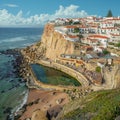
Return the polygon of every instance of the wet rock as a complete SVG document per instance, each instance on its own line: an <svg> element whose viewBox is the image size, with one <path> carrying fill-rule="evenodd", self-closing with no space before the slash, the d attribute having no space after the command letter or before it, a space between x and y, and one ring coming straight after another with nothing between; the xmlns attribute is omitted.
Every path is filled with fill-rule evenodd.
<svg viewBox="0 0 120 120"><path fill-rule="evenodd" d="M2 112L5 114L10 114L12 109L13 108L9 107L7 108Z"/></svg>
<svg viewBox="0 0 120 120"><path fill-rule="evenodd" d="M4 89L3 91L2 89L1 93L5 93Z"/></svg>

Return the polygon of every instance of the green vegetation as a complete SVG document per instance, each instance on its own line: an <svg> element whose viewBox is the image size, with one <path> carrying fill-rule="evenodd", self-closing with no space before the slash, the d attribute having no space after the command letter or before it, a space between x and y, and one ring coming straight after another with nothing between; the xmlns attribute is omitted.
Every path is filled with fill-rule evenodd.
<svg viewBox="0 0 120 120"><path fill-rule="evenodd" d="M84 98L74 101L71 102L70 106L66 106L65 108L65 112L66 111L68 107L71 111L67 113L59 119L57 120L113 120L118 116L120 115L120 89L115 89L117 90L108 90L104 91L94 92L88 95ZM73 110L70 109L73 107Z"/></svg>
<svg viewBox="0 0 120 120"><path fill-rule="evenodd" d="M120 42L114 45L117 47L120 47Z"/></svg>
<svg viewBox="0 0 120 120"><path fill-rule="evenodd" d="M106 17L113 17L112 11L110 10L109 10Z"/></svg>
<svg viewBox="0 0 120 120"><path fill-rule="evenodd" d="M97 66L96 68L96 72L99 72L100 74L101 70L101 67Z"/></svg>
<svg viewBox="0 0 120 120"><path fill-rule="evenodd" d="M70 20L69 23L70 26L73 22L73 20Z"/></svg>
<svg viewBox="0 0 120 120"><path fill-rule="evenodd" d="M80 32L79 28L75 28L74 31L74 33L79 33Z"/></svg>
<svg viewBox="0 0 120 120"><path fill-rule="evenodd" d="M112 45L116 47L120 47L120 42L118 43L109 42L109 45Z"/></svg>
<svg viewBox="0 0 120 120"><path fill-rule="evenodd" d="M112 42L107 43L110 45L116 45Z"/></svg>
<svg viewBox="0 0 120 120"><path fill-rule="evenodd" d="M106 50L103 50L103 54L105 55L110 54L110 52Z"/></svg>
<svg viewBox="0 0 120 120"><path fill-rule="evenodd" d="M80 44L81 43L81 39L85 37L81 34L78 35L79 39Z"/></svg>
<svg viewBox="0 0 120 120"><path fill-rule="evenodd" d="M73 26L74 25L80 24L80 22L73 22Z"/></svg>

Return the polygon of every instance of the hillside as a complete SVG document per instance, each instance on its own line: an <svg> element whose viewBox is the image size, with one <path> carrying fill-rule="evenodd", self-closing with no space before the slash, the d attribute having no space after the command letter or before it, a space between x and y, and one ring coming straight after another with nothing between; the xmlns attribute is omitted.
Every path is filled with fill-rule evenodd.
<svg viewBox="0 0 120 120"><path fill-rule="evenodd" d="M67 55L74 55L75 57L76 53L78 56L81 56L80 52L82 44L77 42L73 42L65 39L65 35L60 33L54 29L54 24L46 24L44 30L41 40L37 43L31 46L24 49L25 57L26 55L28 60L29 58L29 61L33 61L33 62L41 60L41 59L51 61L56 62L57 59L61 64L67 65L69 62L69 66L70 66L77 63L73 63L71 62L76 60L71 59L65 59L61 57L62 54ZM112 65L109 71L109 67L103 67L102 72L102 79L101 78L99 83L98 77L94 78L92 82L92 79L91 82L99 84L104 83L104 84L101 88L99 87L98 89L107 89L118 88L120 84L119 80L120 78L120 74L119 76L120 70L119 59L116 59L113 67ZM90 72L95 73L95 68L97 65L97 61L96 59L92 60L91 58L90 62L88 62L85 60L79 60L80 66L82 66L82 63L86 67L89 73L88 77L88 79L91 73ZM81 71L83 71L84 70L80 67ZM93 89L95 88L96 90L96 87L93 87ZM76 69L77 69L77 67L75 65ZM106 64L105 62L104 65ZM77 47L77 51L76 49ZM103 81L101 80L103 79Z"/></svg>
<svg viewBox="0 0 120 120"><path fill-rule="evenodd" d="M111 90L95 92L91 93L85 97L83 98L72 101L67 105L66 105L61 113L57 119L58 120L113 120L120 115L120 89L115 89L117 90Z"/></svg>
<svg viewBox="0 0 120 120"><path fill-rule="evenodd" d="M92 91L103 90L96 92L92 92L88 95L84 96L81 95L79 99L76 99L67 104L63 109L59 115L55 120L113 120L118 116L120 115L120 88L119 90L120 82L120 70L119 59L116 59L116 60L110 67L105 65L101 70L101 74L104 81L98 85L94 84L90 84L91 91L94 90ZM47 24L44 29L44 32L42 36L41 41L31 46L24 49L23 52L28 61L29 62L36 63L42 60L47 62L51 65L53 61L55 67L56 68L55 64L60 64L55 61L55 60L61 56L61 54L74 54L75 50L75 42L72 42L68 40L66 40L64 34L60 34L58 31L54 30L54 25L52 24ZM95 73L95 71L90 71L92 67L94 70L94 64L96 68L97 63L97 59L92 60L90 62L83 60L85 67L86 65L87 70L83 72L83 76L84 74L84 73L88 72L88 80L91 74L90 73ZM69 68L66 64L62 64L65 66ZM97 81L98 79L99 78L94 79ZM109 89L114 89L112 90L107 90ZM82 70L81 67L80 70ZM76 72L75 73L77 76Z"/></svg>

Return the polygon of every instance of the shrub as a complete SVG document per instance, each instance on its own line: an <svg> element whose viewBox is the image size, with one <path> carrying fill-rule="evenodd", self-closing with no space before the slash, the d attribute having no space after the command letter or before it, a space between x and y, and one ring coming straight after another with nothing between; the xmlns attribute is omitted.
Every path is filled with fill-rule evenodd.
<svg viewBox="0 0 120 120"><path fill-rule="evenodd" d="M103 53L105 55L109 54L110 52L106 50L104 50Z"/></svg>
<svg viewBox="0 0 120 120"><path fill-rule="evenodd" d="M120 47L120 43L118 43L114 46L116 47Z"/></svg>
<svg viewBox="0 0 120 120"><path fill-rule="evenodd" d="M99 67L96 67L96 72L99 72L100 74L101 70L101 67L97 66Z"/></svg>

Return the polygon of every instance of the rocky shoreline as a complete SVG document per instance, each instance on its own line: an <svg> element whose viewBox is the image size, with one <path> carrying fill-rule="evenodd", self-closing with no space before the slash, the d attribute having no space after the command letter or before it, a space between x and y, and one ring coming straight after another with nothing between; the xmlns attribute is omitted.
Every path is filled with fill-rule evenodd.
<svg viewBox="0 0 120 120"><path fill-rule="evenodd" d="M32 119L32 114L40 109L39 113L40 112L44 112L45 116L47 115L46 119L47 119L51 120L54 116L54 119L62 109L65 104L68 103L69 100L73 100L74 99L82 97L80 96L84 96L89 93L86 91L80 88L80 89L65 90L60 92L60 91L46 89L39 87L41 86L36 85L32 79L31 74L29 71L29 63L25 60L24 56L21 52L21 49L13 49L11 50L1 51L0 53L2 54L9 55L13 55L15 59L14 63L13 61L13 66L15 70L16 75L20 77L21 78L19 81L20 83L25 82L27 87L28 88L30 92L28 93L28 97L26 103L22 104L22 107L18 110L16 111L14 116L14 120L19 120L17 119L24 120L35 120L37 119ZM13 120L13 115L11 118L11 110L8 112L9 114L7 119L9 120ZM49 101L45 99L45 100L42 101L40 100L46 97L47 94L47 98L50 94L50 99ZM32 111L31 109L33 106L34 111ZM44 108L40 106L41 105L45 106ZM56 93L56 95L55 96L52 94ZM50 104L47 107L46 104ZM55 106L59 106L57 108L57 110ZM61 95L63 95L63 96L61 99ZM51 104L51 101L55 101L53 102ZM31 113L29 116L29 112L31 112ZM39 106L39 109L36 107ZM58 102L62 100L62 102ZM46 103L45 102L46 100ZM53 111L55 112L52 112ZM26 116L28 117L25 117Z"/></svg>
<svg viewBox="0 0 120 120"><path fill-rule="evenodd" d="M5 119L8 120L16 120L24 118L24 113L28 112L28 107L35 105L39 105L40 103L40 97L38 98L34 98L34 101L28 100L31 99L31 95L34 95L38 93L40 94L40 96L45 96L41 94L44 94L45 93L49 95L50 93L52 96L52 92L55 93L52 91L42 90L44 89L38 86L31 82L33 81L31 79L30 81L29 65L24 58L24 57L21 53L21 49L8 49L10 50L0 51L0 54L3 54L9 56L13 56L15 60L13 61L12 62L13 67L14 69L14 73L17 75L15 76L20 78L19 81L21 83L25 82L26 85L30 92L28 94L27 100L25 97L24 103L21 104L19 108L17 108L16 112L13 113L13 109L15 108L10 108L8 107L4 112L8 114L7 118ZM47 111L49 110L46 110L45 114L46 114L50 117L49 113ZM65 93L61 93L57 92L59 94L63 94ZM46 104L42 102L41 102L41 104ZM64 103L65 102L62 102L62 106ZM51 117L53 116L51 112ZM69 97L65 97L65 99L67 98ZM26 120L28 119L26 118L25 118ZM59 102L59 97L58 100ZM51 99L53 99L52 97ZM58 102L57 104L59 104ZM38 89L40 90L37 90Z"/></svg>
<svg viewBox="0 0 120 120"><path fill-rule="evenodd" d="M25 80L20 73L21 73L21 65L23 62L23 58L20 51L22 50L20 49L7 49L9 50L4 50L0 51L0 55L1 54L5 55L9 57L12 57L13 59L14 60L10 61L12 65L13 69L14 70L10 71L11 74L7 77L10 77L12 73L13 75L14 73L14 77L18 79L18 83L14 85L13 84L11 88L9 88L9 90L16 89L18 87L19 87L24 84L25 86ZM23 105L25 102L25 101L24 99L24 103L23 103L17 107L15 108L8 107L5 109L3 113L7 115L7 116L6 120L14 120L15 118L14 114L16 113L15 111L23 107ZM14 82L13 78L12 80L8 81L10 82ZM1 91L1 93L4 93L8 91L6 91Z"/></svg>

